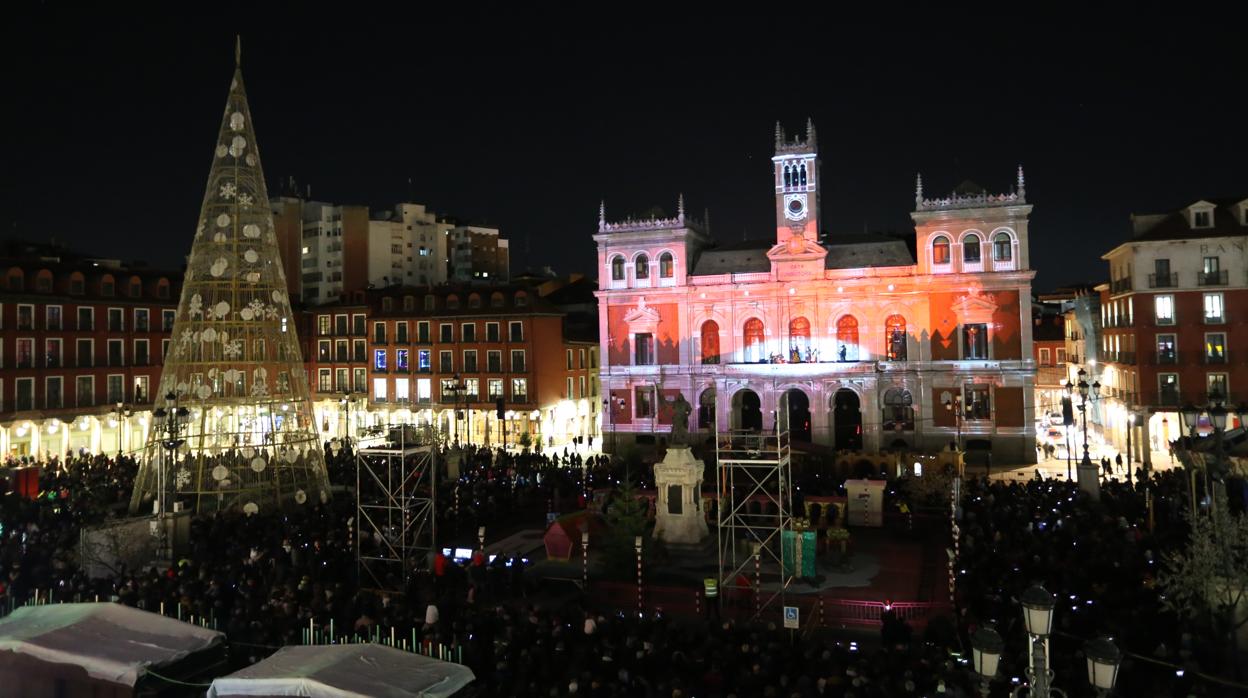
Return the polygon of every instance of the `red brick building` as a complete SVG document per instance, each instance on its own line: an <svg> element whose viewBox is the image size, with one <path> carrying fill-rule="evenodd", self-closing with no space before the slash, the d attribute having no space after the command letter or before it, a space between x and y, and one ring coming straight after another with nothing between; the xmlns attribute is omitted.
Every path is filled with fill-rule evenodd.
<svg viewBox="0 0 1248 698"><path fill-rule="evenodd" d="M598 436L597 342L565 337L565 314L529 288L515 286L397 288L358 294L356 302L322 306L308 311L308 366L317 401L317 417L327 435L341 435L348 426L343 391L353 394L352 420L357 429L365 423L411 422L435 424L462 441L493 445L518 445L521 434L540 435L545 445L562 445L575 436ZM501 397L503 417L497 415Z"/></svg>
<svg viewBox="0 0 1248 698"><path fill-rule="evenodd" d="M180 274L123 265L118 261L77 257L55 247L11 243L0 260L4 275L0 299L0 452L9 454L62 453L80 449L110 451L142 447L148 426L147 418L180 291Z"/></svg>
<svg viewBox="0 0 1248 698"><path fill-rule="evenodd" d="M1159 214L1132 216L1133 237L1103 255L1110 267L1110 283L1103 287L1101 298L1102 335L1100 341L1103 420L1107 436L1119 449L1125 449L1129 415L1135 415L1131 448L1136 459L1148 461L1149 449L1165 451L1165 442L1178 437L1181 428L1176 409L1185 403L1204 404L1215 394L1232 404L1248 398L1248 314L1248 254L1244 248L1248 229L1248 200L1198 201L1180 210Z"/></svg>

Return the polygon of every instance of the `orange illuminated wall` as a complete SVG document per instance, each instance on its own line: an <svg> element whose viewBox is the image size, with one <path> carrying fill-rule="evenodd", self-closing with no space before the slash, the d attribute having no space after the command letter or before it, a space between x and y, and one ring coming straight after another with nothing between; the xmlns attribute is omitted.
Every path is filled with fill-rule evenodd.
<svg viewBox="0 0 1248 698"><path fill-rule="evenodd" d="M931 348L932 360L957 360L959 356L958 337L958 318L952 308L955 301L961 294L934 292L929 294Z"/></svg>
<svg viewBox="0 0 1248 698"><path fill-rule="evenodd" d="M656 360L658 364L669 365L679 364L679 344L678 309L677 304L668 304L648 305L659 313L659 321L655 338ZM609 334L608 343L608 357L610 365L623 366L633 364L632 348L629 344L629 324L623 319L635 309L636 305L612 305L607 309Z"/></svg>
<svg viewBox="0 0 1248 698"><path fill-rule="evenodd" d="M1020 325L1019 293L1013 289L993 292L998 307L993 314L994 329L992 355L995 359L1008 360L1018 360L1023 358Z"/></svg>

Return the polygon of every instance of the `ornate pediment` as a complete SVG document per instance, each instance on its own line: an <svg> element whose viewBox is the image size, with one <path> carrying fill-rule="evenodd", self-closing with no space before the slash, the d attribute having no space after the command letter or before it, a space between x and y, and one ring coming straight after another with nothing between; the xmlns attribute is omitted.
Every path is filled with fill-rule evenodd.
<svg viewBox="0 0 1248 698"><path fill-rule="evenodd" d="M792 261L804 261L816 259L823 260L828 252L816 242L807 238L799 232L795 232L787 241L775 244L767 253L767 257L773 262Z"/></svg>
<svg viewBox="0 0 1248 698"><path fill-rule="evenodd" d="M977 287L971 287L965 295L959 297L953 302L951 309L956 315L960 323L987 323L992 321L992 316L998 308L994 293L985 294Z"/></svg>
<svg viewBox="0 0 1248 698"><path fill-rule="evenodd" d="M657 324L659 317L659 312L653 308L647 306L645 300L644 296L639 297L637 305L624 316L624 321L629 324L645 324L643 323Z"/></svg>

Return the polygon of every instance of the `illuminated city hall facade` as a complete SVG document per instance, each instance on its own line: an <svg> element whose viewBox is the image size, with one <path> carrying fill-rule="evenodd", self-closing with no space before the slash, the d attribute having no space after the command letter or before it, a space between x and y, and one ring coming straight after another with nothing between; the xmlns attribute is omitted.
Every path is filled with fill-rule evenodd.
<svg viewBox="0 0 1248 698"><path fill-rule="evenodd" d="M808 121L806 137L788 138L777 125L774 162L775 238L728 244L716 244L703 225L686 216L682 199L676 218L608 222L602 207L597 235L602 389L607 403L602 426L608 444L661 440L671 425L671 402L680 393L696 408L688 426L704 441L717 429L773 429L777 409L788 409L794 440L846 450L878 451L895 448L935 452L962 436L963 447L989 449L998 463L1035 462L1034 390L1028 226L1029 212L1021 167L1015 191L995 196L965 187L946 198L924 199L921 180L916 184L915 241L875 235L819 235L820 171L815 130Z"/></svg>

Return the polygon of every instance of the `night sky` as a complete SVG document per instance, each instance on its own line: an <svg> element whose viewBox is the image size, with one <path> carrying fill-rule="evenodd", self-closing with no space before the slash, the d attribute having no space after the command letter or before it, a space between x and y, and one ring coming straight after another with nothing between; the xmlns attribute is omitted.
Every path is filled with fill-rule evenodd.
<svg viewBox="0 0 1248 698"><path fill-rule="evenodd" d="M232 68L234 33L243 36L243 68L269 188L291 175L318 200L384 207L410 200L472 222L497 225L512 242L514 273L532 265L592 273L598 202L605 197L610 220L660 207L670 215L682 190L692 213L710 209L713 234L722 240L773 236L770 156L776 118L794 134L811 115L819 131L823 178L823 228L828 232L909 231L915 173L922 171L927 196L942 195L967 178L994 192L1008 191L1022 162L1033 211L1030 246L1039 290L1108 277L1100 255L1128 236L1128 214L1176 209L1200 198L1248 196L1242 105L1244 59L1208 25L1200 32L1082 21L1049 25L1019 17L955 34L925 22L767 17L730 26L657 14L591 17L529 7L517 16L407 17L388 10L366 14L309 12L301 5L265 4L264 15L227 2L193 17L72 10L54 3L6 10L3 46L9 97L0 196L0 227L6 236L62 241L92 253L175 267L189 248Z"/></svg>

